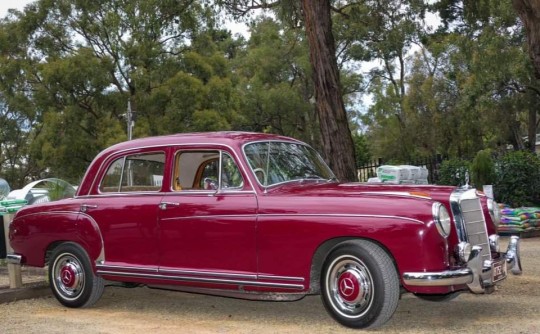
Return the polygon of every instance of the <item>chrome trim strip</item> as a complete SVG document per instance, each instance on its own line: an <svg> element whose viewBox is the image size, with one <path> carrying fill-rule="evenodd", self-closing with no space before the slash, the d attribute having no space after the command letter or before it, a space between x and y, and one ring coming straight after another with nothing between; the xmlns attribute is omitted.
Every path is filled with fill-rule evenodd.
<svg viewBox="0 0 540 334"><path fill-rule="evenodd" d="M305 285L295 284L273 283L242 280L234 280L211 278L203 278L187 276L180 276L166 275L154 274L132 273L101 270L97 270L97 274L102 275L143 278L168 280L192 282L211 283L254 286L267 287L277 287L281 288L303 290Z"/></svg>
<svg viewBox="0 0 540 334"><path fill-rule="evenodd" d="M7 254L6 259L8 263L13 264L21 264L22 260L22 256L17 254Z"/></svg>
<svg viewBox="0 0 540 334"><path fill-rule="evenodd" d="M160 267L159 271L160 273L169 274L175 274L194 275L218 277L231 277L247 279L257 279L257 275L251 274L247 274L225 273L220 273L204 271L187 270L171 269L161 269Z"/></svg>
<svg viewBox="0 0 540 334"><path fill-rule="evenodd" d="M365 191L367 192L361 192L358 194L367 195L386 195L399 196L416 198L425 199L432 199L432 197L419 195L415 194L411 194L410 192L389 191L379 192L371 192Z"/></svg>
<svg viewBox="0 0 540 334"><path fill-rule="evenodd" d="M120 192L102 193L95 195L86 195L75 197L75 198L79 199L96 198L117 197L126 197L147 196L163 196L164 193L160 192L146 192L143 191L139 192Z"/></svg>
<svg viewBox="0 0 540 334"><path fill-rule="evenodd" d="M130 266L114 265L110 265L101 263L96 265L97 270L116 270L137 271L153 273L157 273L158 272L158 268L156 267L152 268L144 267Z"/></svg>
<svg viewBox="0 0 540 334"><path fill-rule="evenodd" d="M407 272L403 274L403 280L406 285L415 286L443 286L462 285L471 283L473 280L473 272L468 268L450 271L436 272Z"/></svg>
<svg viewBox="0 0 540 334"><path fill-rule="evenodd" d="M255 214L247 214L245 215L209 215L193 216L177 217L165 218L161 218L160 221L185 220L200 219L207 219L228 218L249 218L253 219L254 222L257 217L258 216Z"/></svg>
<svg viewBox="0 0 540 334"><path fill-rule="evenodd" d="M293 277L283 276L263 275L257 275L258 280L259 279L274 280L290 281L299 282L303 282L305 281L304 278L300 277Z"/></svg>
<svg viewBox="0 0 540 334"><path fill-rule="evenodd" d="M290 217L292 216L296 218L299 217L315 217L319 216L324 217L341 217L362 218L375 218L398 219L406 220L421 224L425 224L425 222L413 218L397 216L385 215L380 215L358 214L338 214L328 213L326 214L259 214L258 216L259 218L266 217Z"/></svg>

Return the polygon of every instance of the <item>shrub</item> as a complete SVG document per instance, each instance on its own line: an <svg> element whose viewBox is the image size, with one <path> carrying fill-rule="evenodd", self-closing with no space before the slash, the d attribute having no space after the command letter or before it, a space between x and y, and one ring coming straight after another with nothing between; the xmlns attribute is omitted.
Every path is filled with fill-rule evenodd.
<svg viewBox="0 0 540 334"><path fill-rule="evenodd" d="M507 204L513 207L526 206L536 206L540 205L540 159L536 154L526 151L516 151L505 154L497 163L496 166L497 180L494 186L495 199L499 202Z"/></svg>
<svg viewBox="0 0 540 334"><path fill-rule="evenodd" d="M489 185L493 184L496 180L495 165L493 160L491 156L492 154L491 150L486 149L478 152L470 166L471 175L471 179L476 188L481 190L484 185Z"/></svg>
<svg viewBox="0 0 540 334"><path fill-rule="evenodd" d="M453 158L448 160L443 161L439 169L439 178L437 183L441 185L451 185L455 186L464 185L466 182L466 176L469 169L469 165L468 161L460 159Z"/></svg>

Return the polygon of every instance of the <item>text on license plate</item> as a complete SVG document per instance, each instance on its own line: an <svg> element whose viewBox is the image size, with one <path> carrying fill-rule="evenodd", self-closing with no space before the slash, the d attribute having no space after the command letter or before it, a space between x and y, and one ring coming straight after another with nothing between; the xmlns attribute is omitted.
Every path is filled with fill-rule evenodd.
<svg viewBox="0 0 540 334"><path fill-rule="evenodd" d="M507 274L507 270L506 261L502 260L504 261L497 261L492 264L492 271L493 275L492 276L493 282L496 282L506 278Z"/></svg>

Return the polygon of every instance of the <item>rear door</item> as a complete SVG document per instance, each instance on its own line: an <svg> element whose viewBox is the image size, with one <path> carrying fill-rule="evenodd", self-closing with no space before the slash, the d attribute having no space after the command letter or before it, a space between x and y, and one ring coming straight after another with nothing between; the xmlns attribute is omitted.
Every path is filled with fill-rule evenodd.
<svg viewBox="0 0 540 334"><path fill-rule="evenodd" d="M102 235L104 246L104 262L98 265L100 270L131 271L157 271L158 251L158 211L162 196L162 182L165 164L165 152L160 150L132 152L125 155L117 156L109 161L99 186L97 194L84 198L81 207L83 214L90 216L98 225Z"/></svg>

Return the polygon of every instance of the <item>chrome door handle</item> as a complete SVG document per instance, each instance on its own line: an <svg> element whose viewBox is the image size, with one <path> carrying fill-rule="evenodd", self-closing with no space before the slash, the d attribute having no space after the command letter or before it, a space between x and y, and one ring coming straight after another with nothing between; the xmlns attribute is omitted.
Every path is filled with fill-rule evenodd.
<svg viewBox="0 0 540 334"><path fill-rule="evenodd" d="M162 202L159 204L159 208L162 210L166 210L168 206L180 207L180 203L174 202Z"/></svg>
<svg viewBox="0 0 540 334"><path fill-rule="evenodd" d="M82 212L87 212L89 208L90 209L95 209L99 206L95 205L85 204L82 204L80 210Z"/></svg>

